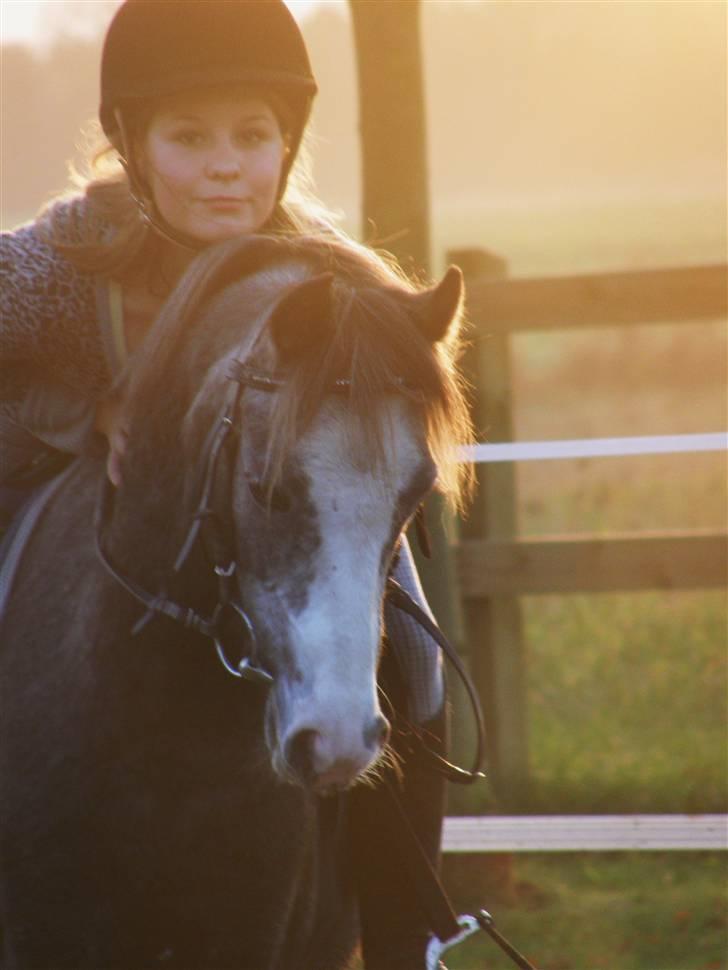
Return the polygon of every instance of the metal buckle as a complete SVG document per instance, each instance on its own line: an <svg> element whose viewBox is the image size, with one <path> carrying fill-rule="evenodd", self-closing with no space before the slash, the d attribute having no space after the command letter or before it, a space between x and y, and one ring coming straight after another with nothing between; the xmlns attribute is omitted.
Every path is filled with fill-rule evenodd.
<svg viewBox="0 0 728 970"><path fill-rule="evenodd" d="M220 565L214 565L214 573L220 578L230 578L234 573L237 567L236 561L232 560L226 568Z"/></svg>
<svg viewBox="0 0 728 970"><path fill-rule="evenodd" d="M252 663L251 656L254 652L256 642L253 627L249 618L242 608L235 603L230 602L216 606L212 622L215 633L213 640L218 657L227 672L237 678L265 685L272 685L274 678L270 673ZM229 658L222 640L221 630L222 616L225 609L234 610L234 615L242 622L244 630L244 636L250 645L250 649L247 655L243 656L237 663L233 663Z"/></svg>
<svg viewBox="0 0 728 970"><path fill-rule="evenodd" d="M426 951L426 970L446 970L440 962L440 957L448 950L454 947L475 933L480 929L480 924L475 917L468 915L462 915L457 918L458 923L462 928L461 932L443 942L436 935L431 938Z"/></svg>

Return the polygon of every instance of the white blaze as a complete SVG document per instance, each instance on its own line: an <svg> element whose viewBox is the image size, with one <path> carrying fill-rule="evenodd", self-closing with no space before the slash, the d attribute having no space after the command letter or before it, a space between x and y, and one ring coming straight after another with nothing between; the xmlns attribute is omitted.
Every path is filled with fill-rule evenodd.
<svg viewBox="0 0 728 970"><path fill-rule="evenodd" d="M380 714L376 685L376 672L381 631L381 599L383 591L382 556L392 537L393 513L398 492L410 479L423 455L402 401L392 399L392 431L387 448L389 478L363 467L352 453L348 424L341 416L341 403L333 402L326 406L310 432L303 438L299 452L311 484L309 496L316 509L321 542L313 564L314 574L304 609L289 616L290 644L302 681L291 684L286 692L285 724L280 724L282 744L305 729L317 732L316 770L322 774L337 764L350 764L354 776L378 756L378 744L364 737Z"/></svg>

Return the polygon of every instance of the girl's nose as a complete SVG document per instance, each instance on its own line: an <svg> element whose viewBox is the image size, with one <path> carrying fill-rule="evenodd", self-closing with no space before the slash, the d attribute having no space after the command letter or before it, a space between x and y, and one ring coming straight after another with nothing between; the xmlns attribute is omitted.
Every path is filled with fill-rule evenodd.
<svg viewBox="0 0 728 970"><path fill-rule="evenodd" d="M206 166L206 173L210 178L225 179L235 179L241 172L241 162L240 157L234 146L228 143L221 143L215 147L208 158Z"/></svg>

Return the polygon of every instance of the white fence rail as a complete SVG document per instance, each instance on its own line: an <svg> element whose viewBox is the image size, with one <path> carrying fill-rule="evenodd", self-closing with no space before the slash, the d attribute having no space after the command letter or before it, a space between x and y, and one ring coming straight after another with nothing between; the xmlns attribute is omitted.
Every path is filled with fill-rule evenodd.
<svg viewBox="0 0 728 970"><path fill-rule="evenodd" d="M455 853L493 852L533 852L659 850L728 850L728 816L717 814L700 815L500 816L450 817L445 819L442 847L444 851Z"/></svg>
<svg viewBox="0 0 728 970"><path fill-rule="evenodd" d="M728 451L728 432L713 433L601 438L486 444L477 444L463 449L463 457L477 463L534 460L541 460L628 456L654 454L689 453L712 451Z"/></svg>

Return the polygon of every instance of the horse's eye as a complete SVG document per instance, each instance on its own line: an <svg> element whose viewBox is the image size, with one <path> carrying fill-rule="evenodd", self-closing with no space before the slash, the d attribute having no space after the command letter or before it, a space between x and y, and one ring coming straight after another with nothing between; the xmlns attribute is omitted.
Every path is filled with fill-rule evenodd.
<svg viewBox="0 0 728 970"><path fill-rule="evenodd" d="M291 500L285 489L275 486L270 493L263 483L256 481L250 481L248 485L250 493L256 503L263 509L267 511L269 508L278 512L286 512L290 511L291 505Z"/></svg>

